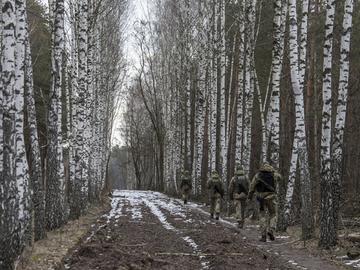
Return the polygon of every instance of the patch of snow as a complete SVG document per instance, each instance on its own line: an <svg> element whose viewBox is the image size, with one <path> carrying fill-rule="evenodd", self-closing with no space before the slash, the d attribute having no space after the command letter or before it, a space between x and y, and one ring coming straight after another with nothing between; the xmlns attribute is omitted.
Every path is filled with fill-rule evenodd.
<svg viewBox="0 0 360 270"><path fill-rule="evenodd" d="M111 205L111 209L109 213L106 217L107 217L107 223L109 223L111 219L115 219L115 220L123 216L122 211L123 205L122 201L118 198L112 198Z"/></svg>
<svg viewBox="0 0 360 270"><path fill-rule="evenodd" d="M360 266L360 259L356 259L358 260L347 260L346 259L345 264L349 266L353 266L357 268L359 268Z"/></svg>
<svg viewBox="0 0 360 270"><path fill-rule="evenodd" d="M298 265L297 264L294 260L289 260L288 262L294 265Z"/></svg>
<svg viewBox="0 0 360 270"><path fill-rule="evenodd" d="M341 260L346 259L349 257L346 255L342 256L337 256L336 259L340 259Z"/></svg>
<svg viewBox="0 0 360 270"><path fill-rule="evenodd" d="M194 223L194 220L192 219L188 219L183 222L187 223Z"/></svg>
<svg viewBox="0 0 360 270"><path fill-rule="evenodd" d="M183 240L188 243L190 247L192 247L194 251L198 252L199 248L198 246L190 237L186 236L187 237L182 237Z"/></svg>
<svg viewBox="0 0 360 270"><path fill-rule="evenodd" d="M348 256L344 255L345 256L337 256L336 259L340 261L344 264L353 268L360 269L360 259L352 260L349 259Z"/></svg>
<svg viewBox="0 0 360 270"><path fill-rule="evenodd" d="M278 239L287 239L291 237L287 236L283 236L279 235L275 237Z"/></svg>
<svg viewBox="0 0 360 270"><path fill-rule="evenodd" d="M177 203L176 204L177 200L171 199L165 195L157 192L128 191L121 191L117 190L113 192L113 196L121 197L124 199L129 201L132 207L139 206L140 201L150 209L151 213L155 215L165 229L172 231L178 234L181 234L181 232L168 222L166 216L161 210L162 209L169 211L172 216L176 216L185 219L184 222L189 223L194 221L191 219L186 219L186 217L182 203ZM195 254L201 253L199 246L188 236L183 236L182 238L193 250ZM210 261L205 260L205 256L200 255L199 257L202 269L210 269Z"/></svg>
<svg viewBox="0 0 360 270"><path fill-rule="evenodd" d="M131 218L134 220L141 220L143 216L142 215L141 209L142 199L132 198L134 199L129 199L129 200L131 207Z"/></svg>
<svg viewBox="0 0 360 270"><path fill-rule="evenodd" d="M169 223L163 213L154 203L149 201L150 200L144 200L145 205L148 207L149 207L150 211L157 217L162 224L165 229L173 231L177 231L176 228Z"/></svg>
<svg viewBox="0 0 360 270"><path fill-rule="evenodd" d="M86 238L85 243L89 242L96 233L100 230L106 226L106 224L102 224L104 225L99 226L97 230L95 231L96 230L92 231L92 232L90 236Z"/></svg>
<svg viewBox="0 0 360 270"><path fill-rule="evenodd" d="M249 228L260 228L260 226L258 225L253 225L249 224L251 225L247 225L244 227Z"/></svg>

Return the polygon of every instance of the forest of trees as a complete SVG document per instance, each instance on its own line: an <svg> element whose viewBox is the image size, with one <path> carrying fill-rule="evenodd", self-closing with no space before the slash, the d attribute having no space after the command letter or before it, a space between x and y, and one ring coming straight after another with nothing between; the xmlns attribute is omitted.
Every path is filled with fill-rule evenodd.
<svg viewBox="0 0 360 270"><path fill-rule="evenodd" d="M191 171L193 182L193 197L206 198L206 182L211 171L217 169L226 185L233 175L235 164L241 164L251 178L261 163L267 161L284 176L278 194L278 213L277 230L284 231L289 225L301 223L303 240L314 237L316 227L320 227L319 246L326 248L336 245L338 225L345 216L359 214L360 143L359 74L360 65L357 60L359 53L360 8L357 1L349 0L256 0L182 0L153 0L150 6L149 16L135 24L136 49L139 54L139 67L129 93L127 103L125 136L129 153L130 166L127 179L133 181L133 186L138 189L152 189L174 194L178 192L181 171L185 169Z"/></svg>
<svg viewBox="0 0 360 270"><path fill-rule="evenodd" d="M47 230L53 230L65 224L70 219L75 219L86 212L89 205L100 201L101 196L107 186L106 175L110 154L112 127L117 105L120 87L126 72L123 52L124 36L124 23L128 5L126 0L49 0L47 6L38 0L1 0L0 40L1 44L0 59L0 233L0 269L13 269L17 259L26 246L31 246L33 242L45 238Z"/></svg>

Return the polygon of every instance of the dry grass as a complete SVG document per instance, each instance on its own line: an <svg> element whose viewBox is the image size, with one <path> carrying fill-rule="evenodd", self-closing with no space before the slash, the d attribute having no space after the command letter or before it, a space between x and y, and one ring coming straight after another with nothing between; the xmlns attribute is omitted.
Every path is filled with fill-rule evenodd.
<svg viewBox="0 0 360 270"><path fill-rule="evenodd" d="M78 220L70 221L61 228L47 233L47 237L44 239L34 243L33 247L28 247L23 253L17 266L16 270L48 270L55 269L60 263L69 250L76 245L81 238L88 232L91 226L106 209L108 204L104 204L91 207L86 215L82 216Z"/></svg>

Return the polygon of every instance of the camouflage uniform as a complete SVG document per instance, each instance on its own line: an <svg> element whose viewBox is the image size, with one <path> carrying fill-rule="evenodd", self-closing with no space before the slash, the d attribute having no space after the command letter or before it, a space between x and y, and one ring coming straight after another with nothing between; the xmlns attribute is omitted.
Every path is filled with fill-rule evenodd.
<svg viewBox="0 0 360 270"><path fill-rule="evenodd" d="M217 219L218 220L220 215L221 205L221 199L224 195L224 191L223 184L217 172L213 171L210 179L207 184L207 187L209 191L210 203L210 210L211 218L213 218L215 213L216 220Z"/></svg>
<svg viewBox="0 0 360 270"><path fill-rule="evenodd" d="M186 204L189 198L190 193L192 188L192 180L190 175L188 171L186 170L185 172L184 170L181 180L180 188L182 193L182 198L184 202L184 204Z"/></svg>
<svg viewBox="0 0 360 270"><path fill-rule="evenodd" d="M244 223L245 217L245 212L247 195L249 190L249 180L240 166L238 166L234 176L231 180L229 186L229 192L230 200L235 200L236 218L237 220L240 228L242 228Z"/></svg>
<svg viewBox="0 0 360 270"><path fill-rule="evenodd" d="M266 237L269 236L270 240L274 240L274 230L276 221L277 211L276 202L277 196L276 192L278 184L281 180L280 174L276 172L272 166L268 164L264 164L259 171L254 177L251 183L249 193L249 199L251 200L254 193L256 191L257 196L260 206L260 228L262 236L260 240L262 241L266 241Z"/></svg>

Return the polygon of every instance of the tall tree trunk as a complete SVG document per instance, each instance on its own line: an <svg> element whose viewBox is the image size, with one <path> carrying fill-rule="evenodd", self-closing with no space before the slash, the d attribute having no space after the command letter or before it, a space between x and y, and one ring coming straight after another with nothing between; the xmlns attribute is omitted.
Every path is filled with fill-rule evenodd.
<svg viewBox="0 0 360 270"><path fill-rule="evenodd" d="M221 170L221 174L224 181L226 181L226 186L228 186L227 179L227 142L228 140L226 114L226 103L227 103L225 90L226 68L226 30L225 26L226 10L226 1L222 0L220 6L219 4L220 10L220 29L219 34L221 39L220 46L220 150Z"/></svg>
<svg viewBox="0 0 360 270"><path fill-rule="evenodd" d="M320 229L320 233L319 246L326 248L336 245L337 241L336 220L334 215L335 205L334 189L337 187L331 175L331 129L332 131L331 122L332 100L332 64L333 42L333 35L335 11L335 0L327 0L325 31L324 51L323 76L323 101L322 124L321 155L321 182Z"/></svg>
<svg viewBox="0 0 360 270"><path fill-rule="evenodd" d="M77 109L76 107L75 118L76 131L74 148L75 170L75 181L74 186L77 202L73 202L72 213L72 217L78 217L87 209L88 179L88 163L85 136L85 131L87 124L86 104L87 92L87 70L88 36L88 0L82 0L79 4L79 20L78 27L79 31L78 48L78 94L76 99Z"/></svg>
<svg viewBox="0 0 360 270"><path fill-rule="evenodd" d="M306 65L298 62L299 57L298 36L297 23L296 0L290 0L289 5L290 27L289 41L290 49L290 58L291 78L295 101L296 123L289 176L289 183L286 196L285 213L288 221L290 218L290 213L292 206L292 201L297 168L299 168L300 172L299 174L302 191L302 211L303 217L302 221L303 235L304 240L312 237L313 231L313 224L311 196L311 185L309 172L308 155L305 125L305 115L303 90L305 70L301 69L306 67ZM307 24L308 2L307 0L303 0L303 17L301 29L300 61L305 62L306 60L306 53L304 54L307 42Z"/></svg>
<svg viewBox="0 0 360 270"><path fill-rule="evenodd" d="M7 1L2 1L2 20L3 24L2 33L2 53L1 57L2 67L2 92L3 96L2 105L3 113L2 117L3 125L3 157L1 187L1 200L0 204L2 209L0 219L1 224L0 237L0 260L2 268L7 269L12 269L12 263L18 254L19 247L18 214L18 204L17 187L14 158L16 149L15 116L14 88L15 78L15 58L16 42L15 29L16 25L15 0L9 0Z"/></svg>
<svg viewBox="0 0 360 270"><path fill-rule="evenodd" d="M24 102L25 80L25 56L27 31L26 18L26 5L24 0L18 0L16 3L16 39L15 62L15 83L14 87L15 101L15 138L16 142L15 153L15 166L16 170L17 192L19 207L19 225L20 243L19 241L20 251L27 244L31 243L32 231L31 225L30 202L31 204L29 185L29 168L26 155L24 132Z"/></svg>
<svg viewBox="0 0 360 270"><path fill-rule="evenodd" d="M50 95L50 105L48 119L48 151L47 155L48 159L46 173L47 173L46 182L46 227L51 230L59 227L66 222L67 216L67 211L65 203L65 183L63 158L62 135L62 101L61 103L63 62L62 56L64 48L64 0L57 0L54 4L53 32L52 65L51 74L52 72Z"/></svg>
<svg viewBox="0 0 360 270"><path fill-rule="evenodd" d="M342 194L342 188L343 162L343 153L344 131L346 120L349 82L350 60L350 49L352 29L352 19L354 0L345 0L345 8L343 22L343 30L341 39L340 58L340 66L339 83L337 107L337 111L334 129L334 132L331 150L332 164L332 174L334 186L334 211L335 227L338 223L339 205L342 199L339 194Z"/></svg>
<svg viewBox="0 0 360 270"><path fill-rule="evenodd" d="M246 8L246 31L245 58L244 91L244 104L243 131L243 139L242 152L243 150L242 164L246 172L249 172L250 168L251 147L252 143L251 137L253 113L254 93L254 64L253 57L254 59L255 41L255 27L256 9L256 5L257 1L247 1Z"/></svg>
<svg viewBox="0 0 360 270"><path fill-rule="evenodd" d="M266 122L268 138L265 144L266 150L266 154L270 154L269 162L276 168L279 168L280 143L280 92L281 78L283 66L283 62L285 41L285 34L287 18L288 4L288 0L275 0L274 5L275 13L273 22L274 28L274 43L272 53L271 82L271 95L269 108L267 114L267 118ZM277 231L286 231L286 221L284 208L285 204L286 188L286 183L280 183L278 193L278 208ZM269 99L266 97L265 102Z"/></svg>
<svg viewBox="0 0 360 270"><path fill-rule="evenodd" d="M29 128L30 138L29 153L30 177L30 181L33 193L32 198L32 202L34 214L34 240L36 241L45 238L45 198L42 174L42 168L40 151L39 138L37 129L36 112L34 96L33 75L30 46L29 38L26 42L25 85L25 102L27 110L27 120Z"/></svg>
<svg viewBox="0 0 360 270"><path fill-rule="evenodd" d="M236 130L236 148L235 159L237 164L242 164L243 156L242 146L243 144L243 129L244 107L244 76L245 72L244 68L245 54L245 12L245 4L240 2L239 12L239 16L240 20L239 25L240 42L239 55L239 68L238 85L237 89L238 89L236 96L237 110L236 119L237 117Z"/></svg>

